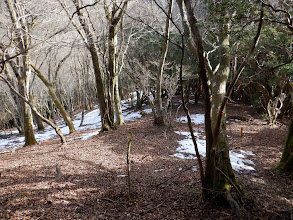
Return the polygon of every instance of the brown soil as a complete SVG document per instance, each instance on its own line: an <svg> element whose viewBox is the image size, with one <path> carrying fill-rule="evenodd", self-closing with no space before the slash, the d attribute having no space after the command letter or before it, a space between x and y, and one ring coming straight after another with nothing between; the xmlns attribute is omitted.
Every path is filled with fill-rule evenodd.
<svg viewBox="0 0 293 220"><path fill-rule="evenodd" d="M77 132L66 137L69 142L65 145L61 145L59 139L45 141L33 146L23 147L14 152L0 154L0 219L174 219L234 219L228 206L223 201L205 200L201 197L201 187L199 179L199 173L192 170L192 166L197 164L195 160L184 160L169 156L176 152L177 142L184 137L173 132L180 130L187 130L186 124L174 122L170 128L157 127L153 125L152 115L148 114L136 121L130 122L111 131L100 134L87 140L80 140L81 134L93 131ZM255 163L256 172L244 173L236 173L237 179L250 199L244 199L240 202L242 211L243 219L293 219L293 175L278 173L274 168L280 159L287 128L287 125L270 126L266 124L265 120L250 107L238 104L228 104L228 118L236 123L228 123L227 127L231 148L236 151L243 150L250 150L256 155L246 156ZM131 178L133 192L130 199L128 192L127 176L126 152L131 130L134 136L131 147ZM189 105L191 113L202 113L204 108L200 105ZM176 116L184 115L181 107ZM242 127L245 135L239 134ZM178 109L174 107L173 117ZM203 125L194 127L203 129Z"/></svg>

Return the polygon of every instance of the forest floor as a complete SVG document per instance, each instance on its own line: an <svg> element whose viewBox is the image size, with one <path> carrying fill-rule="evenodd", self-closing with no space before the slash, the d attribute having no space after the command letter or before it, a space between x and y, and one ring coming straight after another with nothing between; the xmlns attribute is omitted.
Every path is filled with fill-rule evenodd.
<svg viewBox="0 0 293 220"><path fill-rule="evenodd" d="M195 159L182 159L174 157L178 143L184 137L174 131L188 131L187 124L174 121L170 127L158 127L153 125L152 114L144 114L141 118L127 123L114 130L96 135L86 140L80 136L95 130L80 131L66 136L68 143L62 146L58 138L40 142L38 145L19 148L15 151L0 154L0 219L234 219L228 206L222 201L218 201L214 199L204 200L201 195L201 186L198 172L191 168L198 165ZM257 114L254 108L241 104L228 104L227 111L227 118L235 123L227 123L227 132L231 149L236 152L243 150L254 152L247 156L254 164L254 171L240 172L235 172L237 179L250 199L238 199L244 219L293 219L293 174L278 173L274 168L280 159L288 125L280 124L273 127L268 125L262 115ZM128 191L126 154L131 130L133 134L131 149L131 171L132 193L129 197ZM192 114L203 113L203 108L202 104L188 106ZM183 116L182 107L178 111L175 105L172 115ZM203 130L203 123L193 128ZM242 127L244 133L243 137L239 134Z"/></svg>

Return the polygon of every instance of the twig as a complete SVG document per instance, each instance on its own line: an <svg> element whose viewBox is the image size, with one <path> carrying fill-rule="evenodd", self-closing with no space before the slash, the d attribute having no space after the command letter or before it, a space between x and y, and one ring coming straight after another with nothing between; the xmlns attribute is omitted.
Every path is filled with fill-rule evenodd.
<svg viewBox="0 0 293 220"><path fill-rule="evenodd" d="M182 174L182 173L187 171L193 168L195 165L193 165L189 167L183 170L182 170L179 172L170 177L162 182L154 186L156 186L156 187L160 186L165 183L174 178Z"/></svg>
<svg viewBox="0 0 293 220"><path fill-rule="evenodd" d="M145 211L143 211L139 214L141 215L144 215L162 206L163 204L164 203L160 203L160 204Z"/></svg>
<svg viewBox="0 0 293 220"><path fill-rule="evenodd" d="M140 215L144 215L160 207L169 199L175 199L175 197L170 197L166 199L161 203L145 211L142 211L141 210Z"/></svg>
<svg viewBox="0 0 293 220"><path fill-rule="evenodd" d="M177 119L178 114L179 110L182 105L182 102L178 107L176 111L175 118Z"/></svg>
<svg viewBox="0 0 293 220"><path fill-rule="evenodd" d="M217 167L216 168L229 182L236 190L241 197L243 194L239 188L240 187L237 187L234 183L222 170Z"/></svg>
<svg viewBox="0 0 293 220"><path fill-rule="evenodd" d="M277 212L293 212L293 209L289 209L287 210L277 210Z"/></svg>
<svg viewBox="0 0 293 220"><path fill-rule="evenodd" d="M108 198L103 197L98 199L106 201L110 202L115 203L117 203L129 205L129 203L125 202L120 202L112 200Z"/></svg>
<svg viewBox="0 0 293 220"><path fill-rule="evenodd" d="M130 158L130 150L133 137L133 135L132 131L130 131L130 135L131 135L128 142L127 157L127 165L128 181L128 191L129 199L131 199L132 191L131 175L131 171Z"/></svg>

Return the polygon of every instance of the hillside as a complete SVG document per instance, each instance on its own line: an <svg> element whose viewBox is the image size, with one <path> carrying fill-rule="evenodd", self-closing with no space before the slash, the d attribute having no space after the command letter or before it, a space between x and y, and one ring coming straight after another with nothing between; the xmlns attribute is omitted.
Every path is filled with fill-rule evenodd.
<svg viewBox="0 0 293 220"><path fill-rule="evenodd" d="M98 134L98 129L81 130L71 135L66 136L68 143L62 146L58 138L41 141L38 145L20 148L15 151L0 154L0 219L160 219L233 219L229 209L223 202L203 200L201 196L201 188L196 160L187 158L192 158L188 152L182 153L184 157L176 157L180 141L187 139L180 132L188 131L184 121L173 120L171 127L167 128L153 126L151 114L144 114L141 118L128 122L115 130ZM249 166L253 169L239 170L236 174L237 178L250 199L243 199L241 202L244 219L291 219L293 214L293 176L276 172L274 168L280 159L287 128L287 126L280 124L275 127L268 126L262 116L257 114L253 108L238 104L228 104L228 122L227 127L230 146L234 153L250 162ZM131 175L133 194L130 199L128 193L126 156L130 130L134 133L131 148ZM202 104L188 106L192 114L201 114L203 110ZM178 108L174 105L172 116L178 118L184 115L181 107L176 115ZM195 130L203 137L203 124L194 125ZM239 135L242 127L245 135Z"/></svg>

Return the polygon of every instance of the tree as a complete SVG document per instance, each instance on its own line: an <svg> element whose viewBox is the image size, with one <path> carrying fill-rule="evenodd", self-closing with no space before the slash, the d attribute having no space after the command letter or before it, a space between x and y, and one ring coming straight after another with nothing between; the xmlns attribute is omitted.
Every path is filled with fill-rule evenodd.
<svg viewBox="0 0 293 220"><path fill-rule="evenodd" d="M15 39L13 39L14 47L23 54L19 58L19 63L20 67L18 72L15 72L18 82L19 90L21 95L27 99L29 99L30 92L29 91L30 86L31 68L29 64L30 62L30 58L27 49L30 45L29 44L29 34L31 30L34 17L27 13L22 4L17 0L5 0L6 5L9 11L11 22L13 23ZM33 121L31 109L29 105L21 98L24 125L25 145L32 145L37 143L34 133L33 126Z"/></svg>
<svg viewBox="0 0 293 220"><path fill-rule="evenodd" d="M273 71L286 66L286 65L290 67L283 69L283 73L286 77L285 81L281 74L282 83L279 83L284 85L281 86L281 95L284 90L284 88L287 84L289 88L285 94L289 97L290 101L289 108L292 109L292 87L290 84L290 78L292 77L292 73L289 72L292 70L292 65L287 65L293 61L292 56L292 39L293 27L293 19L291 15L290 10L292 10L292 5L290 1L280 1L276 2L266 1L261 2L270 10L272 17L269 21L277 26L281 33L281 39L279 39L281 42L285 40L284 45L289 45L289 49L284 51L288 54L282 56L278 56L278 61L276 65L274 62L274 66L270 68ZM277 167L278 170L283 171L293 172L293 117L291 117L287 135L281 159ZM280 64L279 57L286 59ZM275 109L281 109L281 107L275 104ZM276 39L275 32L273 41ZM286 29L282 28L286 26ZM281 100L281 104L283 104Z"/></svg>
<svg viewBox="0 0 293 220"><path fill-rule="evenodd" d="M278 170L284 171L293 172L293 118L292 116L288 130L287 136L284 147L281 159L277 167Z"/></svg>
<svg viewBox="0 0 293 220"><path fill-rule="evenodd" d="M58 126L53 123L49 120L42 116L42 115L37 109L34 104L17 91L10 83L2 74L5 68L5 65L3 65L0 74L0 78L6 82L6 83L13 92L23 101L30 106L31 109L33 113L37 115L42 120L52 127L56 132L59 136L61 140L61 143L65 144L66 142L66 140L63 135L62 132Z"/></svg>
<svg viewBox="0 0 293 220"><path fill-rule="evenodd" d="M104 2L105 6L105 12L108 23L108 64L107 68L109 84L110 106L110 116L112 121L114 121L114 111L116 118L116 125L124 124L122 113L120 97L119 92L119 86L118 81L119 69L121 70L123 62L123 57L119 57L119 53L117 51L117 41L118 41L117 37L118 26L121 22L121 33L123 36L123 16L128 4L128 0L121 2L121 7L119 6L117 1L112 1L110 6L106 1ZM120 63L121 66L117 65ZM119 59L122 59L120 62Z"/></svg>
<svg viewBox="0 0 293 220"><path fill-rule="evenodd" d="M54 78L52 82L49 81L40 70L40 69L31 63L31 66L38 77L46 86L48 90L50 95L56 106L60 112L66 124L69 128L70 133L72 133L76 130L75 129L74 125L69 115L62 104L58 98L54 88L55 85L57 80L58 73L61 67L70 55L72 50L72 47L70 51L60 62L59 62L55 72Z"/></svg>
<svg viewBox="0 0 293 220"><path fill-rule="evenodd" d="M233 98L248 102L252 105L257 108L259 112L266 114L269 124L274 125L278 119L281 119L285 116L292 117L291 98L291 94L292 88L290 84L292 76L292 36L292 24L290 12L292 9L292 4L289 4L289 1L261 1L264 3L267 12L263 29L263 35L258 48L255 53L254 59L250 60L249 64L245 72L240 78L239 88L234 91ZM250 33L246 31L244 36L236 33L237 38L241 37L245 40L250 37ZM245 45L239 47L239 49L244 49Z"/></svg>
<svg viewBox="0 0 293 220"><path fill-rule="evenodd" d="M162 97L161 98L162 92L162 80L165 62L168 49L169 40L170 32L170 25L171 21L170 20L172 12L173 5L173 1L169 0L168 3L168 11L166 17L165 30L162 48L161 49L161 55L159 63L157 76L156 79L156 92L155 101L154 124L159 125L165 125L163 114Z"/></svg>
<svg viewBox="0 0 293 220"><path fill-rule="evenodd" d="M85 45L91 56L95 77L96 82L97 94L100 112L102 125L101 131L107 131L114 127L114 122L111 117L109 109L109 104L106 98L105 93L102 70L100 65L98 49L97 48L97 44L95 41L95 36L99 34L94 32L95 30L91 22L90 15L86 16L84 12L86 6L83 6L81 0L71 0L76 10L72 16L70 15L68 10L65 4L58 0L60 4L66 12L71 21L73 16L77 15L79 24L80 24L81 28L79 27L72 20L72 23L77 31L81 37ZM94 3L95 4L98 2Z"/></svg>
<svg viewBox="0 0 293 220"><path fill-rule="evenodd" d="M137 100L137 107L140 108L143 102L146 101L151 105L154 118L154 124L161 126L171 122L169 121L171 112L168 115L168 110L171 105L171 101L176 91L178 84L178 75L176 69L176 61L179 62L180 58L178 58L176 51L169 49L170 35L172 32L171 20L173 7L173 1L153 1L148 3L140 3L151 9L149 12L139 13L139 17L132 16L128 14L127 15L133 20L145 26L141 30L137 27L132 28L138 30L133 38L127 57L127 61L126 72L133 81L136 86ZM156 19L149 20L146 18L152 17ZM139 46L140 50L136 50Z"/></svg>
<svg viewBox="0 0 293 220"><path fill-rule="evenodd" d="M23 134L24 130L24 124L21 101L17 95L14 94L16 93L10 92L11 99L10 103L11 102L14 107L14 111L10 111L7 105L9 102L4 104L7 112L12 112L9 114L13 115L15 127L17 127L18 130L20 134ZM9 69L10 68L5 68L4 71L7 80L15 87L17 87L17 81L16 77L13 77L13 75ZM16 73L15 75L17 75L18 71L17 65L12 61L9 62L9 63L12 68L12 71ZM18 126L17 117L19 120L19 125L21 126ZM4 49L3 53L5 51Z"/></svg>
<svg viewBox="0 0 293 220"><path fill-rule="evenodd" d="M202 85L205 103L205 121L206 143L206 156L205 171L203 172L201 163L200 165L201 179L202 177L203 192L205 196L215 195L223 197L228 201L232 209L239 218L240 212L238 205L231 195L231 190L234 186L239 192L239 188L232 169L229 157L229 149L227 143L225 123L225 106L235 84L249 59L252 55L255 49L259 39L263 20L263 11L261 11L258 28L251 48L246 57L235 73L228 86L227 85L230 72L229 43L229 24L228 20L221 20L218 24L218 34L219 44L218 48L219 56L219 65L212 69L206 52L204 43L193 6L191 2L187 0L177 0L182 20L182 24L184 28L184 35L190 41L188 45L191 51L194 55L198 63L198 70ZM227 16L225 8L230 1L222 1L215 4L220 7L220 11L217 15L224 19ZM197 155L200 164L201 162L200 157ZM184 11L186 8L186 14ZM196 150L197 146L195 142Z"/></svg>

